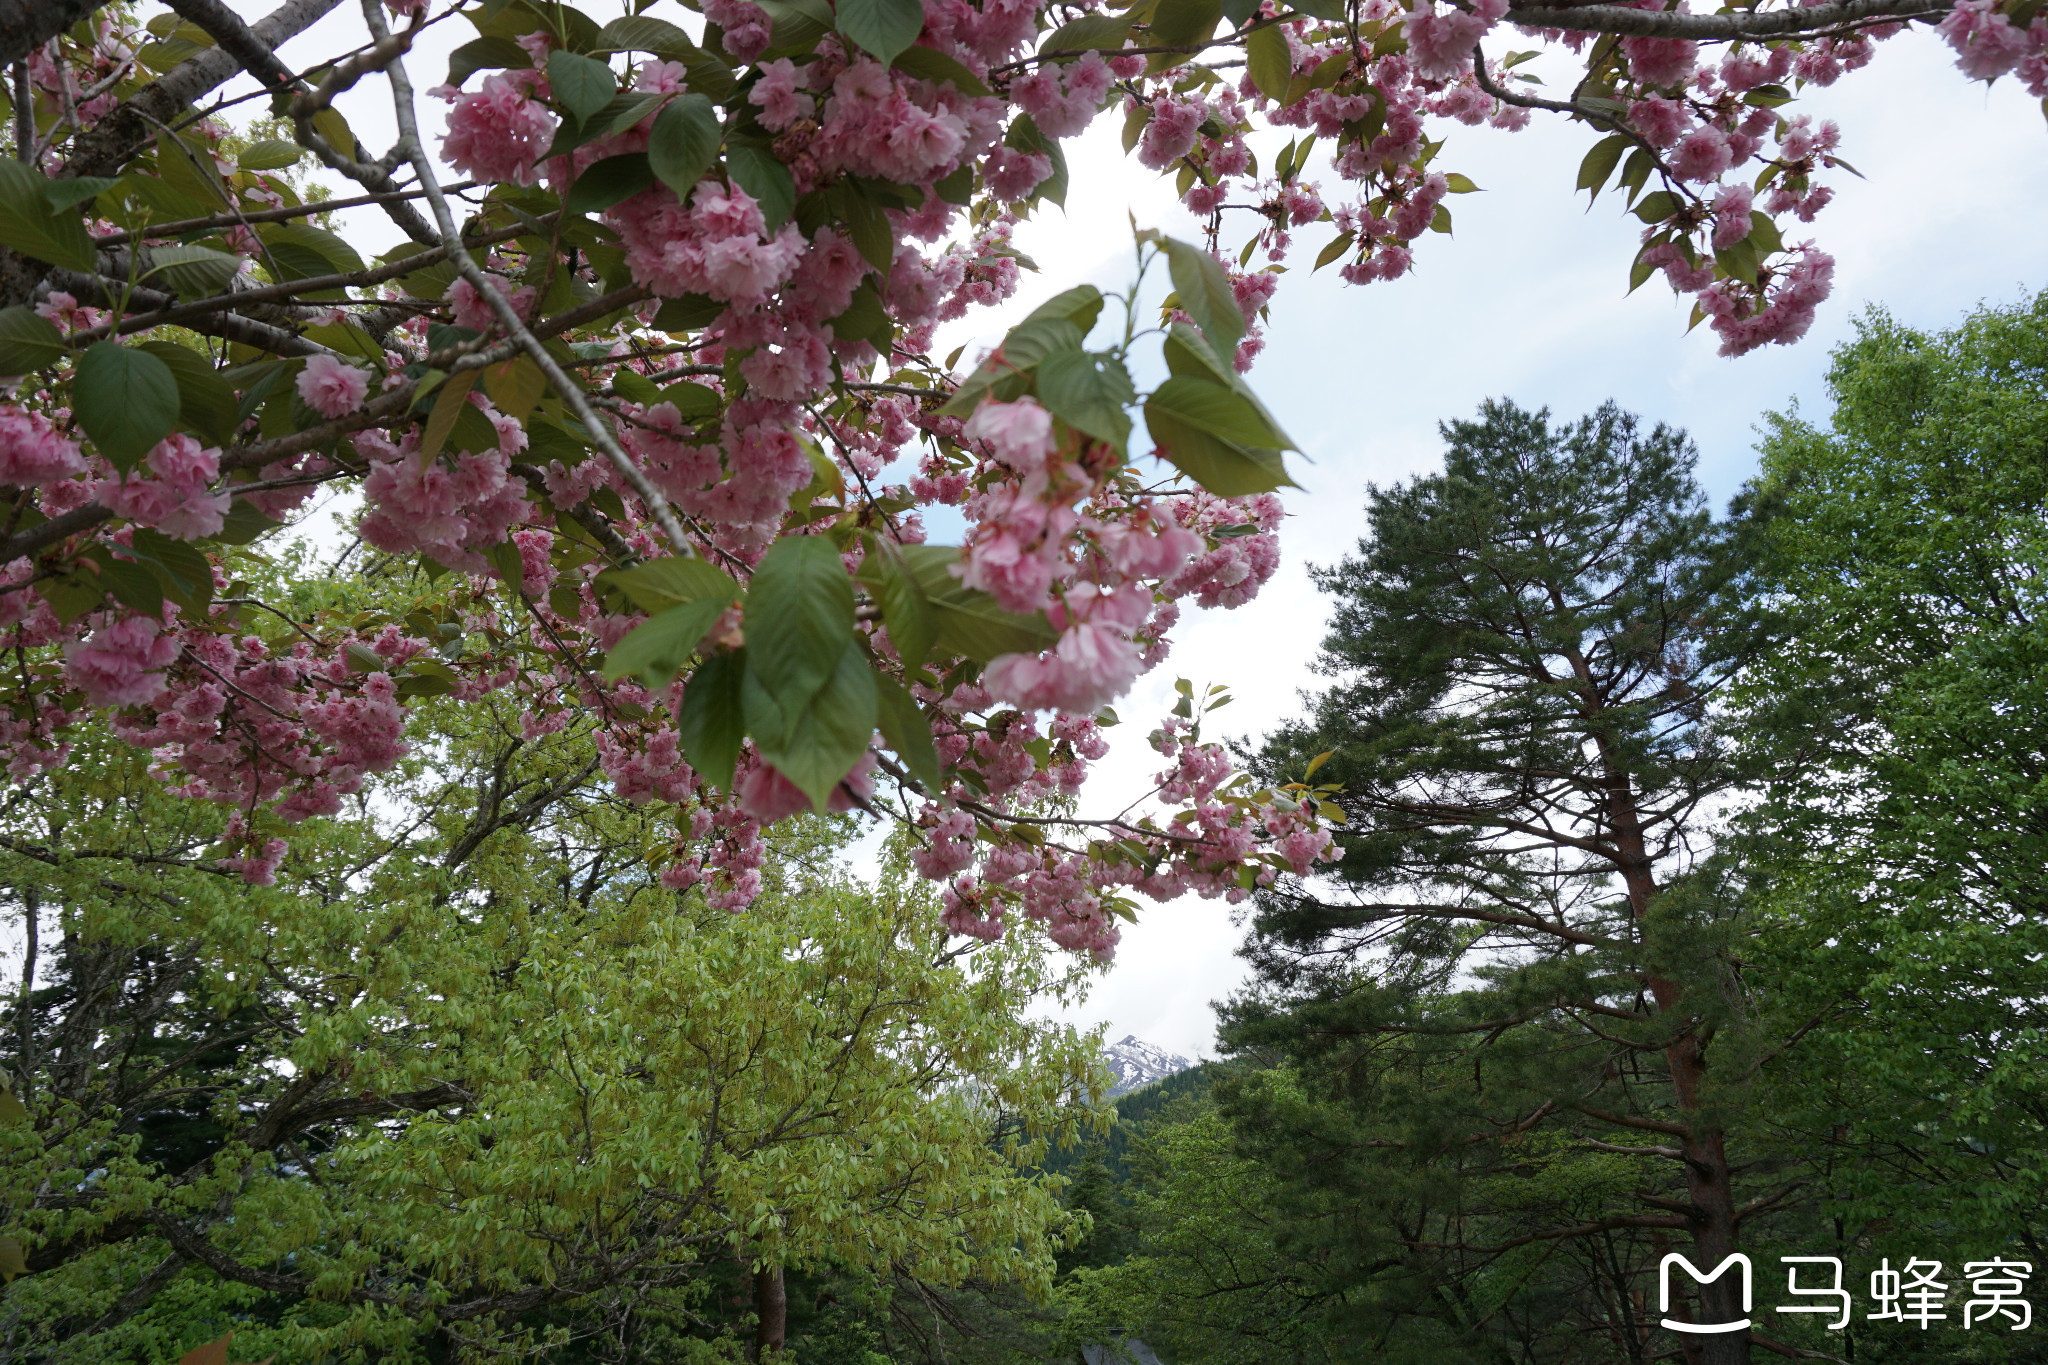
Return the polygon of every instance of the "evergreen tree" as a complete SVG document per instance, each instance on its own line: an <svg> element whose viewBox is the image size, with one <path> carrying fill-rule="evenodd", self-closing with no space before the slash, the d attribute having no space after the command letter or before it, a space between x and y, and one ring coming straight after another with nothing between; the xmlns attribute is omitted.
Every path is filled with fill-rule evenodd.
<svg viewBox="0 0 2048 1365"><path fill-rule="evenodd" d="M1475 420L1447 423L1445 471L1370 492L1358 554L1317 577L1338 603L1319 667L1334 683L1314 699L1312 718L1276 732L1259 757L1268 780L1335 783L1353 826L1335 875L1262 893L1250 948L1263 984L1228 1008L1227 1041L1242 1054L1277 1056L1299 1072L1238 1082L1230 1099L1241 1133L1286 1178L1298 1235L1354 1286L1333 1308L1333 1329L1399 1358L1645 1360L1673 1349L1708 1365L1749 1359L1750 1333L1663 1333L1661 1317L1707 1326L1743 1319L1734 1274L1701 1285L1667 1313L1656 1307L1657 1262L1675 1250L1710 1272L1791 1195L1797 1179L1742 1145L1745 1096L1766 1049L1741 977L1745 921L1709 838L1712 814L1738 777L1713 707L1740 655L1728 630L1751 537L1712 516L1692 476L1694 451L1684 434L1606 407L1573 423L1490 401Z"/></svg>

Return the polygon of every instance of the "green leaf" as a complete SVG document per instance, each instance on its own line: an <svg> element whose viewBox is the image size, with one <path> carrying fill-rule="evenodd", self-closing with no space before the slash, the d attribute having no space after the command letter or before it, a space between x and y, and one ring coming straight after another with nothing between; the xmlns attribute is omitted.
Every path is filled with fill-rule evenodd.
<svg viewBox="0 0 2048 1365"><path fill-rule="evenodd" d="M1633 144L1625 134L1616 133L1595 143L1582 161L1577 178L1576 189L1589 191L1595 199L1620 160L1622 153Z"/></svg>
<svg viewBox="0 0 2048 1365"><path fill-rule="evenodd" d="M933 184L933 190L942 201L964 207L971 204L976 171L969 161Z"/></svg>
<svg viewBox="0 0 2048 1365"><path fill-rule="evenodd" d="M644 15L613 19L604 26L592 51L611 52L630 50L644 51L675 60L688 60L702 55L701 50L683 29L663 20Z"/></svg>
<svg viewBox="0 0 2048 1365"><path fill-rule="evenodd" d="M1051 163L1051 173L1032 191L1031 200L1042 199L1063 207L1070 181L1070 172L1059 140L1047 137L1028 114L1019 114L1006 134L1005 145L1017 150L1045 155Z"/></svg>
<svg viewBox="0 0 2048 1365"><path fill-rule="evenodd" d="M708 325L724 313L728 305L704 295L687 294L664 300L652 324L657 330L673 333L691 331Z"/></svg>
<svg viewBox="0 0 2048 1365"><path fill-rule="evenodd" d="M965 587L950 571L962 558L958 546L915 545L901 547L906 564L933 609L936 649L983 663L1004 653L1036 653L1050 647L1059 637L1042 613L1019 614L1002 609L990 594Z"/></svg>
<svg viewBox="0 0 2048 1365"><path fill-rule="evenodd" d="M214 586L211 563L202 551L190 544L145 527L138 527L130 538L133 554L156 571L165 593L191 612L202 612L212 600Z"/></svg>
<svg viewBox="0 0 2048 1365"><path fill-rule="evenodd" d="M1312 270L1319 270L1348 253L1353 248L1356 238L1355 231L1347 231L1341 233L1323 248L1316 259Z"/></svg>
<svg viewBox="0 0 2048 1365"><path fill-rule="evenodd" d="M241 267L241 259L233 255L193 245L169 244L150 249L151 268L141 277L145 282L169 289L187 300L222 294Z"/></svg>
<svg viewBox="0 0 2048 1365"><path fill-rule="evenodd" d="M1182 310L1188 314L1220 352L1233 352L1245 329L1244 319L1237 303L1226 271L1207 250L1168 237L1162 244L1168 256L1170 276Z"/></svg>
<svg viewBox="0 0 2048 1365"><path fill-rule="evenodd" d="M607 681L634 675L652 688L664 688L672 682L691 657L698 645L728 604L709 597L676 605L640 623L606 656L604 670Z"/></svg>
<svg viewBox="0 0 2048 1365"><path fill-rule="evenodd" d="M276 139L266 139L252 144L237 157L237 164L240 169L262 171L283 169L296 166L307 153L295 143Z"/></svg>
<svg viewBox="0 0 2048 1365"><path fill-rule="evenodd" d="M1279 450L1291 445L1249 398L1228 387L1190 376L1174 376L1149 397L1144 408L1148 431L1170 460L1208 491L1224 497L1244 496L1292 484Z"/></svg>
<svg viewBox="0 0 2048 1365"><path fill-rule="evenodd" d="M836 338L867 340L882 355L888 355L893 342L893 328L878 291L870 281L864 281L856 290L846 310L826 323Z"/></svg>
<svg viewBox="0 0 2048 1365"><path fill-rule="evenodd" d="M932 48L914 45L905 49L892 60L895 68L917 78L940 84L951 84L963 94L978 97L988 96L991 92L987 85L956 59Z"/></svg>
<svg viewBox="0 0 2048 1365"><path fill-rule="evenodd" d="M1041 319L1058 319L1070 322L1077 327L1083 339L1091 331L1103 307L1103 297L1099 289L1091 285L1081 285L1062 291L1037 307L1024 320L1025 324Z"/></svg>
<svg viewBox="0 0 2048 1365"><path fill-rule="evenodd" d="M1679 206L1678 200L1669 191L1655 190L1645 195L1633 211L1642 222L1653 225L1663 222L1674 214Z"/></svg>
<svg viewBox="0 0 2048 1365"><path fill-rule="evenodd" d="M839 32L887 66L914 43L924 26L924 10L919 0L838 0L837 23Z"/></svg>
<svg viewBox="0 0 2048 1365"><path fill-rule="evenodd" d="M768 736L755 726L751 709L746 716L762 756L807 796L817 811L825 811L835 788L871 748L878 718L877 678L857 643L846 641L825 686L818 689L800 712L786 719L781 736Z"/></svg>
<svg viewBox="0 0 2048 1365"><path fill-rule="evenodd" d="M267 250L262 262L272 267L281 282L361 271L365 265L352 246L336 235L303 222L262 225L257 232ZM338 299L340 292L321 295Z"/></svg>
<svg viewBox="0 0 2048 1365"><path fill-rule="evenodd" d="M459 46L451 53L446 83L459 88L477 70L499 68L522 68L531 66L531 58L512 38L501 36L484 36Z"/></svg>
<svg viewBox="0 0 2048 1365"><path fill-rule="evenodd" d="M613 373L612 388L615 394L629 401L646 406L653 406L662 401L658 386L644 376L632 370L623 368Z"/></svg>
<svg viewBox="0 0 2048 1365"><path fill-rule="evenodd" d="M176 379L180 396L180 418L212 445L227 445L238 423L238 401L233 389L203 354L170 341L146 341L137 348L156 357L168 366Z"/></svg>
<svg viewBox="0 0 2048 1365"><path fill-rule="evenodd" d="M55 210L43 196L48 178L11 156L0 159L0 244L32 258L70 269L88 272L94 270L96 253L90 237L76 212Z"/></svg>
<svg viewBox="0 0 2048 1365"><path fill-rule="evenodd" d="M730 149L726 158L730 178L758 202L768 231L773 232L789 219L795 204L795 185L789 169L765 147L737 146Z"/></svg>
<svg viewBox="0 0 2048 1365"><path fill-rule="evenodd" d="M1253 30L1246 41L1247 67L1256 87L1269 98L1278 100L1284 97L1293 75L1293 61L1284 31L1276 24Z"/></svg>
<svg viewBox="0 0 2048 1365"><path fill-rule="evenodd" d="M600 585L619 589L644 612L662 612L679 604L700 601L715 601L721 609L739 598L739 586L730 576L700 557L671 556L646 562L630 569L609 571L600 576Z"/></svg>
<svg viewBox="0 0 2048 1365"><path fill-rule="evenodd" d="M930 792L936 792L945 784L932 734L931 723L907 689L890 677L876 674L879 727L888 745L896 752L912 775Z"/></svg>
<svg viewBox="0 0 2048 1365"><path fill-rule="evenodd" d="M674 406L685 421L696 421L717 415L722 409L723 401L719 394L705 385L686 380L675 383L660 391L660 400Z"/></svg>
<svg viewBox="0 0 2048 1365"><path fill-rule="evenodd" d="M647 157L654 175L685 201L715 160L722 133L716 112L709 99L701 94L689 93L667 105L657 117L651 131Z"/></svg>
<svg viewBox="0 0 2048 1365"><path fill-rule="evenodd" d="M618 89L616 77L606 63L563 50L549 53L546 66L547 77L555 100L580 124L587 122L612 100Z"/></svg>
<svg viewBox="0 0 2048 1365"><path fill-rule="evenodd" d="M141 614L160 618L163 606L164 594L156 576L139 563L114 559L103 553L89 556L95 565L100 583L115 600Z"/></svg>
<svg viewBox="0 0 2048 1365"><path fill-rule="evenodd" d="M1036 392L1041 404L1071 427L1123 451L1132 426L1126 408L1135 398L1135 391L1125 367L1115 356L1068 350L1048 357L1037 367Z"/></svg>
<svg viewBox="0 0 2048 1365"><path fill-rule="evenodd" d="M676 719L677 733L686 759L699 774L721 790L731 790L737 759L745 734L741 687L747 674L747 651L741 650L710 657L692 673L686 684L683 705Z"/></svg>
<svg viewBox="0 0 2048 1365"><path fill-rule="evenodd" d="M226 545L247 545L284 523L272 519L245 500L237 499L232 505L224 520L223 529L211 539Z"/></svg>
<svg viewBox="0 0 2048 1365"><path fill-rule="evenodd" d="M1195 377L1175 376L1168 379L1148 398L1148 414L1155 403L1185 424L1190 423L1212 435L1242 444L1270 449L1292 449L1292 443L1255 401L1236 389Z"/></svg>
<svg viewBox="0 0 2048 1365"><path fill-rule="evenodd" d="M17 305L0 311L0 375L11 377L26 375L54 363L66 354L67 348L58 329L27 306Z"/></svg>
<svg viewBox="0 0 2048 1365"><path fill-rule="evenodd" d="M19 1126L28 1123L30 1119L30 1113L5 1083L0 1083L0 1126L9 1127Z"/></svg>
<svg viewBox="0 0 2048 1365"><path fill-rule="evenodd" d="M468 371L450 378L431 394L431 409L420 439L419 458L424 461L433 459L439 455L464 410L475 410L465 399L478 376L476 371Z"/></svg>
<svg viewBox="0 0 2048 1365"><path fill-rule="evenodd" d="M999 346L959 388L940 410L942 414L969 416L980 401L1016 377L1036 367L1046 356L1064 351L1080 351L1083 339L1082 331L1068 318L1032 315L1009 332Z"/></svg>
<svg viewBox="0 0 2048 1365"><path fill-rule="evenodd" d="M73 410L100 453L125 475L157 444L172 433L180 413L180 393L174 373L159 357L104 339L91 345L78 360L73 388Z"/></svg>
<svg viewBox="0 0 2048 1365"><path fill-rule="evenodd" d="M879 605L890 640L907 670L923 667L937 638L936 612L906 560L903 549L893 542L874 540L864 558L858 576Z"/></svg>
<svg viewBox="0 0 2048 1365"><path fill-rule="evenodd" d="M627 153L601 160L591 165L578 177L564 201L565 211L574 214L594 213L618 204L648 188L655 180L648 153Z"/></svg>
<svg viewBox="0 0 2048 1365"><path fill-rule="evenodd" d="M94 198L120 182L110 177L81 176L46 181L41 196L54 211L65 211Z"/></svg>
<svg viewBox="0 0 2048 1365"><path fill-rule="evenodd" d="M796 535L778 539L755 569L748 594L744 620L751 672L790 719L796 718L832 677L854 629L854 589L835 544L827 537Z"/></svg>
<svg viewBox="0 0 2048 1365"><path fill-rule="evenodd" d="M1189 47L1204 42L1212 36L1222 16L1222 0L1159 0L1151 22L1146 46ZM1154 69L1162 70L1169 66L1179 65L1185 58L1175 54L1156 54L1152 61L1159 63Z"/></svg>
<svg viewBox="0 0 2048 1365"><path fill-rule="evenodd" d="M1446 177L1448 193L1460 194L1478 192L1479 188L1469 177L1461 173L1451 172Z"/></svg>
<svg viewBox="0 0 2048 1365"><path fill-rule="evenodd" d="M882 208L865 191L857 179L848 176L836 197L842 212L844 229L862 257L885 280L893 262L895 236Z"/></svg>
<svg viewBox="0 0 2048 1365"><path fill-rule="evenodd" d="M1088 15L1063 24L1051 32L1041 44L1037 52L1042 56L1054 53L1079 52L1092 50L1113 51L1122 48L1129 37L1133 21L1129 14Z"/></svg>

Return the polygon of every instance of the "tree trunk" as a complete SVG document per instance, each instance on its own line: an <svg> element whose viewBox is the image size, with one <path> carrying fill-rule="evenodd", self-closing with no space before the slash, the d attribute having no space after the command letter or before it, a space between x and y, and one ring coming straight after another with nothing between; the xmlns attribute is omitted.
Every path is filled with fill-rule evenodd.
<svg viewBox="0 0 2048 1365"><path fill-rule="evenodd" d="M779 1266L756 1271L753 1276L757 1327L750 1358L757 1361L767 1360L782 1351L786 1336L787 1300L783 1271Z"/></svg>

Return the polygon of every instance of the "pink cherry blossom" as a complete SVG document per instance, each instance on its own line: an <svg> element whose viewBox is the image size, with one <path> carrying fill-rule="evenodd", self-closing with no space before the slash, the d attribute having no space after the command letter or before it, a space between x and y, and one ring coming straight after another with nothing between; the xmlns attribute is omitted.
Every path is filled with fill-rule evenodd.
<svg viewBox="0 0 2048 1365"><path fill-rule="evenodd" d="M451 165L480 181L533 186L539 179L538 164L551 143L558 123L552 113L531 98L507 75L488 76L479 92L458 96L450 110L441 154Z"/></svg>
<svg viewBox="0 0 2048 1365"><path fill-rule="evenodd" d="M331 419L340 418L360 409L367 395L370 376L366 371L347 364L335 356L319 354L308 358L296 381L297 391L310 408Z"/></svg>
<svg viewBox="0 0 2048 1365"><path fill-rule="evenodd" d="M92 706L117 707L146 704L156 699L166 686L162 671L181 653L177 636L163 633L160 623L145 616L130 616L100 627L88 638L64 646L66 680L83 691Z"/></svg>
<svg viewBox="0 0 2048 1365"><path fill-rule="evenodd" d="M23 487L45 485L74 476L84 468L77 445L57 432L47 417L0 403L0 485Z"/></svg>

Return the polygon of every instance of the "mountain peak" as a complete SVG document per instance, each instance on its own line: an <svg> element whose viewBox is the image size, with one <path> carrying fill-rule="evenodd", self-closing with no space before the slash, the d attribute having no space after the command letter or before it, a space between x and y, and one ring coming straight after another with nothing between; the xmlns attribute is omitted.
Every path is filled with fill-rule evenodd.
<svg viewBox="0 0 2048 1365"><path fill-rule="evenodd" d="M1135 1034L1127 1034L1122 1040L1104 1049L1104 1057L1116 1081L1106 1098L1113 1098L1188 1069L1194 1065L1191 1061L1139 1039Z"/></svg>

